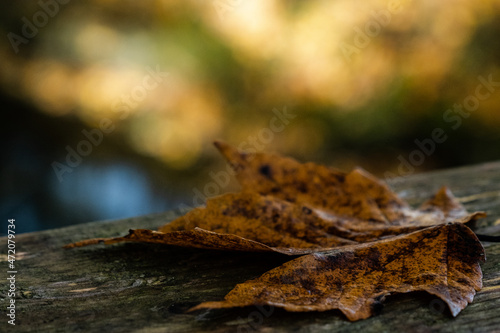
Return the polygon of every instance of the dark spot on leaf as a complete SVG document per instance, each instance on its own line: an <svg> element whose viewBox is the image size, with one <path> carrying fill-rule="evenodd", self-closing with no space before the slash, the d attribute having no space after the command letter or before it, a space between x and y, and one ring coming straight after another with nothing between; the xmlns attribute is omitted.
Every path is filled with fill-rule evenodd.
<svg viewBox="0 0 500 333"><path fill-rule="evenodd" d="M297 189L302 193L306 193L307 192L307 188L306 184L302 183L298 183L297 185Z"/></svg>
<svg viewBox="0 0 500 333"><path fill-rule="evenodd" d="M259 173L270 179L272 179L272 172L271 167L267 164L263 164L259 169Z"/></svg>
<svg viewBox="0 0 500 333"><path fill-rule="evenodd" d="M309 208L305 206L304 207L303 205L302 210L303 213L308 215L312 213L312 210Z"/></svg>

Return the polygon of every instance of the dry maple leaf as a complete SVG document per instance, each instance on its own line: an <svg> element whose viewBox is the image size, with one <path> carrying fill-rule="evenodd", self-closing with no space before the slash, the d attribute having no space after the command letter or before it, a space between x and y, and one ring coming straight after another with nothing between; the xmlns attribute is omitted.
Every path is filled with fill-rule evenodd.
<svg viewBox="0 0 500 333"><path fill-rule="evenodd" d="M429 226L459 220L465 223L486 216L480 212L468 214L464 207L456 200L448 189L444 187L430 200L425 203L416 211L411 209L407 203L402 200L385 184L364 170L358 168L349 173L345 173L325 166L309 163L302 164L293 159L273 154L241 152L225 143L216 140L215 145L228 161L236 173L237 178L244 190L272 196L296 203L305 204L313 208L325 219L345 220L350 228L359 228L382 227L390 225L412 225Z"/></svg>
<svg viewBox="0 0 500 333"><path fill-rule="evenodd" d="M330 218L326 219L318 215L318 210L314 210L305 205L296 204L270 196L264 196L250 192L230 193L208 200L206 207L197 208L154 231L142 229L130 230L128 236L109 238L97 238L69 244L65 247L74 247L100 243L109 244L126 241L160 243L179 246L225 250L248 251L272 251L290 255L299 255L326 250L332 248L376 240L408 233L428 227L429 217L434 216L434 226L448 222L445 213L429 203L446 196L446 202L454 199L448 196L447 191L442 190L424 205L432 208L432 212L413 211L415 216L425 216L425 223L419 225L415 219L406 225L398 225L376 226L358 223L357 219L352 220L347 217ZM476 217L481 215L477 214L466 214L461 223L470 221L470 216Z"/></svg>
<svg viewBox="0 0 500 333"><path fill-rule="evenodd" d="M457 315L467 304L472 302L475 292L482 288L482 273L478 262L485 260L484 249L474 233L466 226L460 223L449 223L380 241L344 247L331 251L306 255L290 261L264 274L260 277L238 285L220 302L207 302L194 307L190 311L206 308L242 307L256 304L282 307L289 311L322 311L338 309L344 313L350 321L368 318L373 314L373 308L391 293L404 293L414 291L425 291L438 297L447 303L453 316Z"/></svg>
<svg viewBox="0 0 500 333"><path fill-rule="evenodd" d="M126 241L139 241L191 247L248 251L273 251L294 255L322 251L328 248L369 241L404 234L430 226L455 221L466 223L486 215L481 212L468 214L464 207L456 200L448 189L443 188L431 199L426 202L417 210L413 210L384 184L365 171L358 169L348 174L313 163L302 164L292 159L264 153L246 154L220 142L214 143L232 165L243 188L243 192L226 194L207 201L206 207L196 208L179 218L159 228L159 232L149 232L145 230L130 230L129 235L123 237L91 239L67 245L67 247L83 246L103 242L107 244Z"/></svg>
<svg viewBox="0 0 500 333"><path fill-rule="evenodd" d="M208 200L206 206L197 208L154 231L142 229L130 230L128 235L122 237L90 239L67 245L68 248L103 242L109 244L126 241L147 242L201 248L246 251L273 251L289 255L305 255L283 265L254 280L239 285L227 295L225 301L204 303L195 308L229 307L256 304L267 304L279 306L291 311L304 311L340 309L351 321L371 316L371 305L388 294L423 290L441 297L449 306L454 316L464 308L481 286L481 272L477 261L485 259L483 249L475 235L465 224L485 216L483 212L468 213L445 187L418 209L413 209L375 177L360 169L347 173L311 163L302 164L292 159L264 153L247 154L221 142L215 142L217 147L232 165L243 188L243 192L227 194Z"/></svg>

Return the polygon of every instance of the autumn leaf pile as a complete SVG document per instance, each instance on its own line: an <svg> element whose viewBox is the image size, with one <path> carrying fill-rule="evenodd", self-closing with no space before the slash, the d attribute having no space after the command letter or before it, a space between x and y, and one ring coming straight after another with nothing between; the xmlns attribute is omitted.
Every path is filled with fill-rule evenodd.
<svg viewBox="0 0 500 333"><path fill-rule="evenodd" d="M292 159L266 153L244 153L222 142L215 142L216 146L231 165L242 188L241 192L227 194L208 200L205 207L196 208L155 231L143 229L130 230L129 234L123 237L91 239L67 245L66 247L84 246L101 242L108 244L126 241L149 242L200 248L243 251L274 252L297 257L255 279L239 284L220 301L202 303L192 309L238 307L253 305L269 305L283 308L289 311L321 311L339 309L352 321L371 317L374 307L390 294L417 291L425 291L438 297L448 304L454 317L471 302L475 294L482 286L482 272L478 263L485 260L484 248L467 224L486 215L482 212L468 213L446 187L417 209L413 209L381 182L364 170L358 169L347 173L312 163L302 164Z"/></svg>

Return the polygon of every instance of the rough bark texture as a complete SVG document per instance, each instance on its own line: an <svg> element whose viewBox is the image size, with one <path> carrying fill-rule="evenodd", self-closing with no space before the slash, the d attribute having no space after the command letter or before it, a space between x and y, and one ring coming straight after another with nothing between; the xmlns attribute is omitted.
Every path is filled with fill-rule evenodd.
<svg viewBox="0 0 500 333"><path fill-rule="evenodd" d="M117 221L96 222L59 229L16 235L16 327L7 324L6 308L7 304L7 239L0 237L0 273L3 281L0 286L0 330L22 332L266 332L274 331L279 332L408 332L490 332L500 329L500 244L485 243L487 262L482 264L484 286L470 305L454 318L441 300L425 293L400 294L388 297L378 315L361 321L349 322L339 311L292 313L267 307L250 307L235 309L225 309L187 313L188 309L202 302L220 300L237 284L256 277L291 258L278 254L241 253L180 248L155 244L126 243L106 246L102 245L65 250L62 245L91 237L110 237L126 234L129 228L157 228L178 215L173 212ZM470 211L482 210L488 212L488 218L478 221L475 231L479 233L498 234L500 227L500 161L481 165L410 176L389 181L390 186L404 199L415 205L424 201L442 186L446 184Z"/></svg>

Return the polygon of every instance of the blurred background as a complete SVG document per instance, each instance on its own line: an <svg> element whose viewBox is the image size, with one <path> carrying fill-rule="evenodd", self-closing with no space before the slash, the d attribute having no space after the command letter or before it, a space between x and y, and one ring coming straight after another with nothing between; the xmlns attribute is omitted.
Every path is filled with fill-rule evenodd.
<svg viewBox="0 0 500 333"><path fill-rule="evenodd" d="M64 0L10 1L0 12L0 100L2 112L0 137L0 209L3 226L8 218L16 218L16 232L34 231L96 220L114 219L199 205L207 197L238 189L236 184L227 181L226 165L211 143L218 138L246 150L276 152L304 161L313 161L345 170L360 166L382 178L400 177L419 172L496 160L500 160L500 0L467 1L457 0L388 1L364 0L302 1L268 0L144 1L92 0L81 2Z"/></svg>

